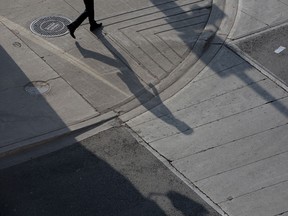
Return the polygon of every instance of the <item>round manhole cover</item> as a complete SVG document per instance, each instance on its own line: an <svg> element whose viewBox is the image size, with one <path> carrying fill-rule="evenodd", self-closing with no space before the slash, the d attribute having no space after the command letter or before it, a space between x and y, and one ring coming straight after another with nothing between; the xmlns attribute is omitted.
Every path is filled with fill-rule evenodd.
<svg viewBox="0 0 288 216"><path fill-rule="evenodd" d="M31 31L36 34L41 36L48 37L56 37L64 35L68 33L68 30L66 26L67 25L71 23L71 20L65 17L59 16L44 16L46 17L41 17L33 21L30 26Z"/></svg>
<svg viewBox="0 0 288 216"><path fill-rule="evenodd" d="M49 91L50 90L50 86L47 82L41 81L34 81L36 82L32 82L28 84L24 87L25 91L27 92L31 95L40 95L45 93Z"/></svg>

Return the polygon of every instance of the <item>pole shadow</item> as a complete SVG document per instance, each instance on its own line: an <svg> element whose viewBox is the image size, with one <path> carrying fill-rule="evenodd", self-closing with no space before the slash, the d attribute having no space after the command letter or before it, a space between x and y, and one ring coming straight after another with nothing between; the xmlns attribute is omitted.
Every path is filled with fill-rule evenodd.
<svg viewBox="0 0 288 216"><path fill-rule="evenodd" d="M28 140L47 133L48 132L62 129L66 129L67 134L70 131L67 126L47 101L45 97L39 92L38 88L34 86L33 82L27 77L25 73L5 49L4 47L0 45L0 57L1 61L0 70L0 96L1 100L0 107L0 148L4 148L24 140ZM18 42L6 45L11 47L9 52L11 52L13 46L17 44L16 49L19 49L19 56L23 51L22 43ZM32 92L26 90L27 85ZM47 85L52 83L50 82L46 82ZM33 66L34 63L29 63Z"/></svg>
<svg viewBox="0 0 288 216"><path fill-rule="evenodd" d="M77 142L74 135L62 137L67 143L75 143L70 146L40 157L36 155L25 156L29 149L18 153L19 158L14 155L9 155L6 159L12 161L13 166L5 166L5 159L1 154L0 167L0 215L10 216L67 215L90 215L122 215L165 216L168 209L160 207L156 202L145 197L139 190L130 180L127 176L144 175L143 169L151 174L151 170L148 162L148 167L142 167L143 164L135 163L143 155L141 151L137 157L135 153L141 147L143 152L144 147L136 144L127 131L119 129L115 132L107 131L97 136L110 140L97 143L92 138L84 143ZM40 135L56 128L67 128L66 132L69 133L69 129L43 95L32 96L24 91L24 86L31 81L6 50L0 44L0 56L3 61L1 65L0 95L4 102L0 104L0 127L1 147L7 143L14 141L16 134L21 140L30 136ZM21 161L26 157L27 161L17 165L17 158ZM148 183L157 185L157 182L150 179ZM149 174L147 173L139 179L143 179ZM21 106L16 106L20 101L22 102ZM45 125L44 129L38 125ZM17 43L20 49L21 43ZM157 186L152 189L158 190ZM30 108L32 103L34 107ZM29 157L37 157L33 159Z"/></svg>
<svg viewBox="0 0 288 216"><path fill-rule="evenodd" d="M197 54L200 62L201 61L206 65L219 76L224 79L230 76L235 76L248 86L260 96L273 106L277 110L286 117L288 117L288 110L287 106L283 104L280 100L274 97L269 91L260 86L247 72L253 67L249 64L236 72L231 70L230 72L224 71L219 71L217 64L209 64L213 58L204 58L203 55L209 48L212 45L217 45L221 47L218 52L214 54L214 58L218 54L222 47L230 48L225 45L225 41L220 37L216 34L209 37L204 39L206 42L204 49L204 52L200 53L195 52L196 56ZM165 4L158 4L157 0L151 0L155 7L157 7L162 13L166 15L166 20L170 25L175 30L179 33L179 36L182 40L189 48L192 45L186 42L189 37L194 34L199 34L196 32L186 31L185 28L179 28L177 23L173 18L165 6ZM218 29L221 22L223 18L227 16L219 7L212 2L211 9L214 14L217 14L213 20L209 19L209 24L215 28L213 29ZM171 8L177 9L178 13L182 15L183 20L190 20L193 15L189 16L190 15L186 12L177 4L177 0L171 0L168 4L172 5ZM206 10L206 8L192 7L190 12L201 10ZM201 34L199 38L201 41Z"/></svg>
<svg viewBox="0 0 288 216"><path fill-rule="evenodd" d="M176 216L189 215L198 216L203 215L210 216L219 215L202 200L146 149L137 143L125 128L112 128L80 142L76 142L73 136L70 141L75 141L73 145L57 151L12 167L0 170L0 210L0 215L11 216L39 216L63 215L86 216L94 215L101 216L132 216L136 215L145 216L160 216L171 215ZM157 195L157 200L148 194Z"/></svg>
<svg viewBox="0 0 288 216"><path fill-rule="evenodd" d="M77 216L104 215L127 215L127 208L131 211L131 215L137 215L137 211L142 208L146 210L139 215L146 216L152 215L165 216L165 212L155 202L144 197L126 176L117 171L115 167L108 164L110 154L104 159L100 158L92 148L96 146L91 140L92 146L88 143L88 147L78 143L73 134L68 137L64 136L65 141L74 145L43 156L33 154L33 150L44 147L43 154L45 154L45 147L58 142L60 138L49 143L43 143L32 146L32 154L29 156L30 148L18 150L15 154L0 155L0 216L32 216L71 215ZM9 53L20 48L17 58L23 51L23 43L18 42L13 44L6 43L0 46L0 57L1 61L0 70L0 96L1 100L0 107L0 148L6 147L18 141L25 140L60 129L65 129L65 133L70 134L69 128L40 92L36 88L32 90L37 95L30 95L25 91L24 86L32 82L18 64L18 60L25 61L30 56L22 56L15 61ZM127 145L127 136L119 137L124 134L123 131L114 135L116 144L111 146L110 153L113 153L123 160L121 153L115 150L116 146L121 138L123 143ZM108 130L103 136L109 138L111 134ZM108 147L106 145L99 148L97 152ZM132 143L129 150L138 146ZM131 164L136 158L129 159ZM117 159L116 165L121 164ZM142 169L140 163L138 169ZM5 50L6 46L10 48ZM53 147L49 150L53 151Z"/></svg>

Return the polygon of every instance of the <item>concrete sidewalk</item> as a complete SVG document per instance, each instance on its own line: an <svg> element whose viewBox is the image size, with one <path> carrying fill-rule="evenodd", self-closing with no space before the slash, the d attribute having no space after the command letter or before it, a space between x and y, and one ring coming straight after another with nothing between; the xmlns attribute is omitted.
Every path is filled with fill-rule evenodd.
<svg viewBox="0 0 288 216"><path fill-rule="evenodd" d="M75 0L68 3L64 1L57 2L57 8L52 2L35 1L28 3L19 1L11 2L1 1L1 34L2 54L7 61L1 65L6 74L3 81L8 82L10 86L3 85L2 100L12 100L11 105L2 104L1 113L5 113L3 120L0 147L3 154L28 144L40 142L78 128L109 119L132 110L140 105L144 105L146 110L155 106L155 102L149 104L145 103L168 88L163 99L156 97L156 104L160 104L165 100L180 90L198 74L204 66L198 59L204 54L206 43L210 37L219 32L226 36L233 24L230 20L228 27L216 31L223 18L224 1L213 2L209 0L199 1L192 0L170 1L132 1L125 5L119 4L115 12L114 1L98 2L95 12L99 21L104 22L104 29L93 34L88 31L89 25L83 25L76 32L77 41L73 40L68 33L61 37L55 37L43 38L31 32L29 28L31 23L40 17L60 14L73 20L79 15L79 11L83 10L83 5ZM24 91L28 88L33 90L33 86L41 88L47 88L49 92L32 97ZM206 60L210 59L220 46L216 45L206 50ZM9 76L11 69L15 75ZM188 69L193 72L187 73ZM24 54L27 58L23 59Z"/></svg>
<svg viewBox="0 0 288 216"><path fill-rule="evenodd" d="M255 1L240 1L236 21L226 43L211 62L203 62L208 65L197 77L182 90L164 102L165 108L161 106L155 107L153 111L148 111L126 123L157 152L159 156L170 162L171 166L184 175L191 184L223 210L223 214L232 215L253 215L266 216L287 215L288 210L287 205L288 196L287 183L287 168L288 162L287 151L288 95L284 77L288 70L276 73L281 64L286 65L287 49L280 54L273 52L279 47L287 44L283 31L287 18L287 2L281 1L267 1L259 3ZM189 127L190 135L176 129L173 125L164 124L163 118L174 123L174 119L185 122ZM268 71L264 65L269 63L261 61L263 55L274 60L274 69ZM254 50L258 49L258 59L250 55L243 43L248 44L249 48ZM266 36L267 32L278 40L271 43ZM260 51L259 47L265 43L271 45ZM150 113L157 113L162 118L156 118ZM277 29L279 25L282 29L282 36ZM127 113L124 119L130 119ZM164 111L168 109L172 115ZM262 43L258 42L262 39Z"/></svg>
<svg viewBox="0 0 288 216"><path fill-rule="evenodd" d="M287 144L288 102L286 71L280 65L286 65L287 49L278 54L274 51L280 47L288 47L285 40L288 3L286 0L277 1L235 0L231 1L219 0L197 0L157 1L152 0L116 1L108 0L96 2L95 15L104 25L104 29L93 34L89 33L89 25L82 25L76 32L77 41L73 40L70 35L54 38L42 38L29 31L29 24L38 17L59 14L72 19L76 18L83 9L82 2L74 0L68 2L60 0L56 8L53 2L32 0L28 2L19 1L6 1L0 0L0 35L1 72L0 99L5 102L0 105L1 119L0 150L2 154L65 134L83 127L105 121L117 116L133 130L171 167L178 172L192 188L223 215L257 215L266 216L286 215L288 211ZM50 90L46 93L35 96L26 91L31 82Z"/></svg>

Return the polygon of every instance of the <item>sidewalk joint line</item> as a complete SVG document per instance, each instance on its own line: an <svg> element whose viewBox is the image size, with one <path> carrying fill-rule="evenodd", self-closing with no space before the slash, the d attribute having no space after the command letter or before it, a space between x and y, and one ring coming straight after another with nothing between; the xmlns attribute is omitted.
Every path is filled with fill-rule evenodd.
<svg viewBox="0 0 288 216"><path fill-rule="evenodd" d="M153 77L154 79L159 80L159 78L155 75L144 65L131 53L117 40L119 39L115 39L112 34L111 36L110 34L108 35L107 36L107 40L111 40L109 41L115 44L120 48L119 55L118 54L113 52L109 46L111 45L106 44L109 51L115 54L120 59L122 63L128 67L132 72L134 72L130 65L129 66L127 61L121 53L123 51L127 55L140 67L147 71L149 75ZM136 46L136 44L129 38L123 33L121 31L121 35L122 34ZM139 77L139 75L136 76L145 83L147 84L144 80ZM124 59L124 60L122 59L123 57ZM122 56L119 56L120 55Z"/></svg>
<svg viewBox="0 0 288 216"><path fill-rule="evenodd" d="M162 53L151 41L146 38L148 37L146 37L140 33L139 33L144 39L146 41L153 47L155 48L153 49L156 49L161 56L165 59L172 65L173 65L173 69L174 68L176 67L171 60ZM173 70L172 68L171 72ZM168 73L170 73L169 71Z"/></svg>
<svg viewBox="0 0 288 216"><path fill-rule="evenodd" d="M227 71L237 67L243 64L243 65L248 64L250 64L245 61L244 61L229 67L219 71L212 71L215 73L208 76L206 76L197 80L193 80L190 82L195 83L196 83L200 81L202 81L208 78L220 76L218 75L226 72L224 71ZM210 69L209 63L206 67ZM259 82L258 80L256 83Z"/></svg>
<svg viewBox="0 0 288 216"><path fill-rule="evenodd" d="M210 122L199 125L193 128L194 130L210 124L216 122L220 121L224 119L230 118L231 117L236 116L245 112L249 112L250 111L258 108L263 106L267 106L267 105L271 104L271 102L267 102L261 105L255 106L257 107L249 108L249 109L242 112L241 112L227 116L224 116L226 117L220 119L214 120ZM176 132L165 137L162 137L151 141L151 143L156 142L160 140L167 139L169 137L175 136L181 134L181 133L187 131L185 130L186 131ZM278 102L280 100L288 98L288 96L286 96L279 98L272 102L273 103ZM239 139L237 139L233 141L239 140ZM192 155L195 154L194 152ZM243 138L239 138L241 139ZM217 146L219 146L218 144ZM196 153L198 153L197 151Z"/></svg>
<svg viewBox="0 0 288 216"><path fill-rule="evenodd" d="M135 46L145 54L148 58L149 60L150 58L151 62L153 62L165 73L165 77L166 76L169 74L166 70L161 67L163 66L160 66L154 59L153 60L149 54L148 54L139 46L132 40L130 38L125 32L121 31L121 33L127 37ZM155 76L156 76L152 71L148 70L148 71L154 75ZM143 65L142 62L141 65Z"/></svg>
<svg viewBox="0 0 288 216"><path fill-rule="evenodd" d="M287 180L283 180L274 184L268 185L270 186L265 186L256 190L245 193L234 197L233 198L232 200L247 196L248 195L252 194L259 191L267 189L273 187L277 186L284 183L288 182L288 178ZM224 200L226 201L222 201L217 204L221 204L226 203L231 201L228 200Z"/></svg>
<svg viewBox="0 0 288 216"><path fill-rule="evenodd" d="M288 213L288 210L286 211L276 215L272 215L275 216L281 216L285 214L286 213Z"/></svg>
<svg viewBox="0 0 288 216"><path fill-rule="evenodd" d="M234 171L241 168L246 167L250 165L255 164L259 162L264 161L268 159L276 157L281 155L286 154L288 153L288 150L272 155L256 160L252 162L246 163L248 164L242 164L244 165L233 167L235 168L228 169L224 171L217 173L213 175L208 176L200 179L194 180L196 184L197 183L207 179L212 178L216 176L218 176L225 173L230 173L228 172Z"/></svg>
<svg viewBox="0 0 288 216"><path fill-rule="evenodd" d="M139 137L138 133L131 128L125 123L123 123L124 125L140 145L144 146L147 149L161 162L173 173L180 179L193 191L197 194L209 205L216 211L223 216L228 216L228 214L216 203L203 191L195 184L189 179L181 172L175 167L173 166L172 161L167 158L154 148L140 136Z"/></svg>
<svg viewBox="0 0 288 216"><path fill-rule="evenodd" d="M176 28L171 27L171 28L164 30L156 32L153 34L158 34L156 35L163 33L175 30L183 29L187 27L200 26L206 26L204 25L208 22L204 21L202 22L200 22L195 24L191 24L183 26ZM198 28L200 29L197 29L193 32L198 34L200 35L202 34L203 30L203 28ZM200 37L198 35L196 36Z"/></svg>
<svg viewBox="0 0 288 216"><path fill-rule="evenodd" d="M250 84L250 85L242 86L238 88L232 90L228 92L226 92L222 94L217 95L208 99L198 102L200 103L191 104L182 108L175 110L173 114L180 112L184 110L192 107L197 106L208 101L214 100L217 98L236 91L246 88L250 88L250 86L251 85L254 85L258 83L263 82L267 80L266 78L263 79L258 81ZM288 95L275 99L275 100L267 101L264 103L255 107L244 110L240 112L234 114L229 116L231 116L236 115L240 113L244 112L250 109L256 108L260 106L262 106L268 104L277 100L280 100L285 98L288 97ZM133 127L138 126L142 124L147 123L154 120L159 119L155 117L155 118L149 120L135 125L133 125ZM171 114L165 115L167 114L164 114L158 117L164 117L169 115ZM201 124L199 127L202 126ZM224 119L223 117L222 119ZM216 121L218 121L217 119ZM204 123L203 125L205 125Z"/></svg>
<svg viewBox="0 0 288 216"><path fill-rule="evenodd" d="M167 18L168 17L179 16L177 15L186 14L188 12L194 11L192 10L188 10L190 11L179 12L181 13L170 15L172 16L166 16L164 15L160 17L151 19L149 20L144 21L133 24L131 24L127 26L120 27L119 30L127 28L135 27L139 25L146 24L144 23L149 23L154 21L163 20ZM182 20L189 20L187 19L197 18L201 16L207 15L211 12L206 12L200 15L196 15L192 17L184 19ZM161 11L159 11L160 14L164 13ZM121 23L121 21L117 22L120 23ZM132 20L134 20L133 18ZM112 25L111 23L110 25ZM165 25L164 23L163 25ZM151 28L153 28L152 26Z"/></svg>
<svg viewBox="0 0 288 216"><path fill-rule="evenodd" d="M179 55L167 42L168 41L166 41L158 34L154 34L155 36L156 37L168 46L168 47L175 55L179 57L180 61L182 61L182 56Z"/></svg>
<svg viewBox="0 0 288 216"><path fill-rule="evenodd" d="M181 19L182 20L177 20L165 23L164 24L160 24L150 27L143 28L136 31L136 32L140 32L153 29L159 27L166 26L170 26L171 28L172 29L160 31L155 33L156 34L173 30L176 30L184 28L189 27L200 25L204 23L207 23L207 21L199 21L196 23L190 24L183 26L177 27L173 27L173 24L192 20L192 19L204 17L208 17L209 14L204 14L196 17Z"/></svg>
<svg viewBox="0 0 288 216"><path fill-rule="evenodd" d="M157 8L158 6L163 5L175 4L175 2L180 2L180 0L175 0L173 1L166 2L164 3L156 4L146 7L138 9L135 10L122 13L100 19L102 21L109 19L112 19L121 16L129 14L134 13L141 11L147 10L152 8L156 8L157 10L155 12L151 12L147 14L150 15L160 12L159 11ZM171 10L169 9L177 8L180 6L178 5L176 6L171 8L160 10L162 11ZM206 0L199 0L193 3L192 4L196 4L204 1ZM135 16L134 15L134 17L127 19L130 20L135 18ZM147 16L145 15L141 15L141 17L143 16ZM186 4L188 5L192 3L190 3ZM124 21L126 21L125 19Z"/></svg>
<svg viewBox="0 0 288 216"><path fill-rule="evenodd" d="M222 147L227 145L231 145L238 141L246 139L257 135L265 133L271 130L274 130L281 127L285 127L288 123L283 124L279 125L278 125L256 133L236 139L229 141L225 143L220 144L216 146L211 147L197 152L195 152L186 156L180 157L174 160L173 161L173 162L184 159L193 155L199 154L216 148Z"/></svg>

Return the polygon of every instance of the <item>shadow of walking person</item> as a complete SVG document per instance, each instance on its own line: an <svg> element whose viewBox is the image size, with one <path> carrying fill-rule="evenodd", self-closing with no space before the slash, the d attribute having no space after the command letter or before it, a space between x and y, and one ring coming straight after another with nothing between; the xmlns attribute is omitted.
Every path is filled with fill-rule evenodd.
<svg viewBox="0 0 288 216"><path fill-rule="evenodd" d="M63 140L74 143L70 146L32 160L4 169L0 169L0 202L1 216L37 216L35 215L48 216L54 215L61 216L65 216L69 215L78 216L139 216L165 216L167 209L163 208L156 202L147 198L142 194L144 190L157 190L159 184L163 184L163 182L153 182L153 178L146 178L147 174L153 173L157 175L157 171L162 170L161 166L152 171L154 164L151 160L152 155L145 149L139 145L135 145L136 142L125 128L112 128L81 141L77 142L74 136L62 138ZM140 182L135 183L135 179L141 179L150 182L151 187L147 188L143 187ZM140 162L144 158L150 162ZM158 173L159 177L163 171ZM136 165L135 160L139 160Z"/></svg>
<svg viewBox="0 0 288 216"><path fill-rule="evenodd" d="M193 130L191 127L184 122L176 118L173 114L163 103L155 86L151 83L144 87L145 82L140 79L132 70L128 63L125 59L118 51L104 36L101 31L96 32L98 33L94 33L105 46L112 54L116 58L114 59L109 57L93 51L84 48L77 42L75 42L76 46L84 58L91 58L96 60L101 61L106 64L114 67L120 70L117 74L123 82L127 85L128 89L132 92L135 97L140 103L143 106L152 113L152 114L166 123L176 128L180 132L186 135L192 134ZM119 65L115 59L120 59L125 66L125 67ZM153 104L148 102L153 98ZM152 109L157 106L161 109Z"/></svg>
<svg viewBox="0 0 288 216"><path fill-rule="evenodd" d="M170 200L175 208L183 213L183 215L188 216L203 216L210 215L207 210L204 206L196 202L185 196L173 191L171 191L167 193L167 196Z"/></svg>
<svg viewBox="0 0 288 216"><path fill-rule="evenodd" d="M210 206L202 200L194 193L194 196L193 193L189 195L188 193L185 195L175 191L170 191L166 193L150 193L148 198L150 199L148 200L154 200L161 199L161 197L163 197L168 198L171 202L172 206L177 210L174 214L180 214L184 216L218 216L219 214Z"/></svg>

